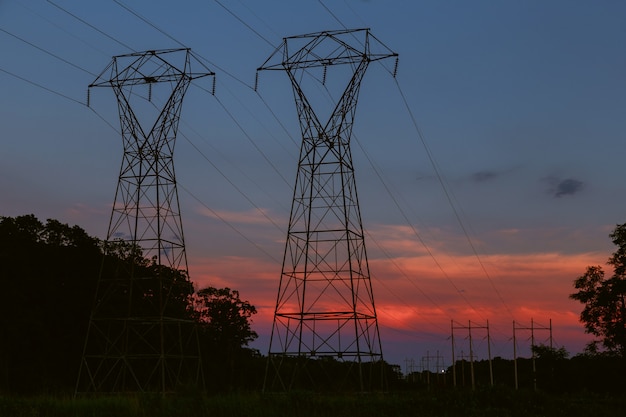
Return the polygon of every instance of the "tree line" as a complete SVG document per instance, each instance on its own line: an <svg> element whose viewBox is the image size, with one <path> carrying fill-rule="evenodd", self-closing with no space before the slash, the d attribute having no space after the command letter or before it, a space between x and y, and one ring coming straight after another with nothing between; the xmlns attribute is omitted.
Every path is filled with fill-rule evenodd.
<svg viewBox="0 0 626 417"><path fill-rule="evenodd" d="M122 263L145 269L159 267L143 257L139 249L124 242L105 242L90 236L80 226L72 226L50 219L43 223L32 214L15 217L0 217L0 392L24 393L70 391L75 387L90 315L100 274L110 273ZM171 271L177 296L171 305L169 314L194 320L198 326L199 342L203 353L203 365L207 389L217 391L237 389L254 389L260 385L264 363L258 352L247 345L258 337L250 325L256 310L251 303L241 298L239 291L228 288L205 287L194 293L191 285L182 271ZM136 308L149 301L149 287L136 304Z"/></svg>
<svg viewBox="0 0 626 417"><path fill-rule="evenodd" d="M105 242L91 236L78 226L71 226L52 219L42 222L32 215L0 218L0 393L71 392L75 386L99 274L112 272L117 260L131 263L138 268L158 268L139 251L125 242ZM518 359L520 387L536 386L541 390L559 392L589 391L622 392L626 386L623 376L626 367L626 224L617 225L610 236L617 249L607 261L614 271L608 278L602 266L591 266L573 282L574 292L568 296L582 304L580 320L588 333L596 336L583 353L570 358L565 348L533 347L537 361L535 372L528 359ZM258 337L251 325L256 308L234 289L207 287L193 292L186 275L173 271L180 295L172 310L198 324L207 392L258 391L263 385L267 359L248 345ZM395 366L384 363L383 368L387 387L392 390L417 389L439 385L453 387L451 368L443 375L416 374L404 377ZM492 363L496 384L512 385L513 361L497 358ZM329 381L337 380L331 374L343 372L344 365L327 358L322 372ZM474 370L479 385L489 385L487 361L477 361ZM469 386L469 379L459 379L468 362L458 361L456 386ZM320 362L306 366L311 370L316 370ZM309 383L306 389L321 389ZM326 389L336 389L329 382Z"/></svg>

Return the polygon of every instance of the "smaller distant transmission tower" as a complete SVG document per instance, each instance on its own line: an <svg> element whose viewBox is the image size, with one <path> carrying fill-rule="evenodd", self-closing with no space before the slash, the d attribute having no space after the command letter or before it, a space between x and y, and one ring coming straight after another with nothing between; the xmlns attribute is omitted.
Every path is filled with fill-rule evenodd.
<svg viewBox="0 0 626 417"><path fill-rule="evenodd" d="M186 48L148 51L116 56L103 72L89 87L111 87L117 99L124 153L107 235L105 258L98 282L96 298L91 317L77 384L76 392L169 392L182 383L202 383L201 359L195 324L185 315L188 298L194 290L188 276L187 262L173 159L175 141L184 96L192 80L215 75ZM200 71L192 72L192 62Z"/></svg>
<svg viewBox="0 0 626 417"><path fill-rule="evenodd" d="M329 31L284 38L283 42L258 70L278 70L286 72L291 82L302 135L302 141L278 294L275 309L264 388L268 390L286 390L294 388L369 390L382 387L382 377L368 376L375 367L382 372L382 350L366 251L350 146L350 142L360 86L366 70L371 62L389 58L397 56L373 36L368 29ZM339 97L333 97L333 92L342 92Z"/></svg>

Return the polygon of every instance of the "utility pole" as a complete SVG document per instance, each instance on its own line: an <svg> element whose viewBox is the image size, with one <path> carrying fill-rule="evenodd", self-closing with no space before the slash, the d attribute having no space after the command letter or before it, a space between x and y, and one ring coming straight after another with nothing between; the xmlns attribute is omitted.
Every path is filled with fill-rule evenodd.
<svg viewBox="0 0 626 417"><path fill-rule="evenodd" d="M90 319L75 393L157 392L164 394L183 384L203 385L200 350L196 324L187 313L188 299L194 291L189 277L173 157L176 135L185 93L193 79L215 75L186 49L153 50L117 56L88 88L111 87L117 99L124 152L105 244L105 256L98 281L96 296Z"/></svg>
<svg viewBox="0 0 626 417"><path fill-rule="evenodd" d="M426 376L427 385L430 386L430 374L432 373L431 368L432 360L435 364L435 371L437 382L440 378L441 369L444 365L443 357L437 350L435 355L431 355L428 350L425 356L422 356L421 361L423 372Z"/></svg>
<svg viewBox="0 0 626 417"><path fill-rule="evenodd" d="M453 383L453 387L456 387L456 368L455 349L454 328L454 322L455 321L451 320L451 349L452 361L453 379L452 377Z"/></svg>
<svg viewBox="0 0 626 417"><path fill-rule="evenodd" d="M407 380L410 380L410 382L414 382L414 378L415 378L414 374L415 370L415 361L412 357L411 359L407 358L405 360L405 366L407 378Z"/></svg>
<svg viewBox="0 0 626 417"><path fill-rule="evenodd" d="M535 345L535 331L540 330L545 330L549 331L549 344L551 349L553 348L552 325L552 319L549 320L549 326L536 326L532 317L530 327L524 327L516 326L516 322L513 321L514 368L515 385L515 389L519 388L518 379L517 356L516 333L517 330L529 330L531 334L531 360L532 364L533 386L533 390L537 390L536 362Z"/></svg>
<svg viewBox="0 0 626 417"><path fill-rule="evenodd" d="M490 339L489 322L487 321L485 326L478 326L476 325L472 326L472 322L468 321L468 326L456 325L452 319L451 322L451 331L452 349L453 371L453 386L456 386L455 352L455 343L454 330L468 330L469 348L470 369L472 389L475 389L474 359L474 357L472 330L482 330L486 329L487 346L490 376L490 384L492 387L494 383L493 376L493 371L491 353L491 343Z"/></svg>
<svg viewBox="0 0 626 417"><path fill-rule="evenodd" d="M350 143L359 90L364 74L370 63L398 56L376 39L367 29L322 32L284 38L283 42L257 71L277 70L286 72L292 84L302 135L302 141L278 292L274 313L264 390L289 390L310 382L325 387L343 381L353 389L364 391L383 388L382 377L383 354L365 246L364 234L358 200ZM310 372L317 366L323 367L329 357L345 364L346 376L325 381ZM336 101L332 96L338 91L343 91ZM374 369L380 369L380 377L373 376ZM329 94L320 99L321 91ZM288 370L285 363L292 365L293 369ZM321 370L316 375L327 374Z"/></svg>

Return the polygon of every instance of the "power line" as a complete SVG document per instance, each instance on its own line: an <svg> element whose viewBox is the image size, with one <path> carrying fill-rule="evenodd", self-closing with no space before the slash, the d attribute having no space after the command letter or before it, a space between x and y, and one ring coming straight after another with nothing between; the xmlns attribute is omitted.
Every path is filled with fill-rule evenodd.
<svg viewBox="0 0 626 417"><path fill-rule="evenodd" d="M216 97L217 101L226 113L240 130L252 145L261 155L265 160L273 169L285 183L289 186L291 184L286 179L281 173L275 165L259 147L239 122L234 116L220 100Z"/></svg>
<svg viewBox="0 0 626 417"><path fill-rule="evenodd" d="M136 50L101 30L72 13L66 9L55 3L51 0L45 0L49 3L75 19L91 28L106 37L112 40L118 44L136 53Z"/></svg>
<svg viewBox="0 0 626 417"><path fill-rule="evenodd" d="M430 248L422 238L408 218L404 211L382 177L379 171L368 154L357 139L357 144L363 152L383 186L392 200L394 204L406 222L413 232L413 233L427 252L437 267L452 286L456 290L456 294L460 295L470 308L478 314L480 314L478 310L471 303L460 289L454 283L441 264L434 255ZM414 283L411 279L410 282Z"/></svg>
<svg viewBox="0 0 626 417"><path fill-rule="evenodd" d="M5 70L3 70L3 72L16 77L32 84L36 86L44 89L51 92L79 103L80 104L85 104L78 101L64 95L60 93L54 91L43 86L37 84L28 80L26 80L21 77L17 76L14 74L10 73ZM252 32L257 33L252 27L248 27L249 25L242 21L237 17L235 16L237 19L238 20L252 31ZM263 99L264 98L259 95L260 98L269 110L272 111L270 107L267 104ZM280 123L280 122L274 113L272 112L272 114L276 119L279 123ZM238 125L240 129L244 129L239 125L239 123L236 119L235 121ZM457 214L455 209L455 214L457 215L457 219L460 221L458 212ZM466 236L469 240L469 237L467 233L468 232L464 230L465 234L466 232ZM56 6L52 1L48 0L48 2ZM262 39L267 42L267 40L261 36L260 35L261 39ZM394 202L397 206L398 204L398 203L394 198ZM414 229L414 228L407 219L407 221L412 228ZM320 1L320 2L327 10L327 7ZM331 12L330 12L332 16L336 18L336 16ZM403 211L402 215L406 218L406 215ZM485 269L484 264L483 266L481 262L481 266L484 270ZM220 6L224 7L221 3L217 2ZM472 248L476 254L476 250L473 246ZM249 87L251 87L245 83L241 82L245 85ZM234 115L230 114L231 118L234 118ZM286 130L282 124L281 125L285 131L287 131ZM448 196L449 199L453 198L451 197L453 196ZM221 105L224 107L222 103L220 101L220 105ZM227 10L228 12L232 14L228 9ZM470 239L470 244L472 244L471 240ZM119 2L117 1L115 2L119 4ZM238 80L236 77L232 77L234 78ZM378 173L377 171L377 175L381 175ZM387 188L387 185L385 185L385 188ZM497 292L497 290L494 286L494 288ZM290 137L292 140L293 142L293 138ZM492 281L492 286L494 285ZM267 157L263 156L266 158L267 161ZM443 181L441 178L440 181ZM405 99L405 103L406 105L406 101ZM95 112L93 109L91 110ZM431 156L429 153L429 157ZM247 137L250 139L252 139L248 137L250 136ZM387 191L390 192L390 190ZM416 231L415 231L416 233L418 232Z"/></svg>
<svg viewBox="0 0 626 417"><path fill-rule="evenodd" d="M445 271L428 246L417 232L400 206L383 179L380 173L365 150L357 140L358 145L363 151L379 179L385 188L387 192L409 226L435 263L441 272L455 289L457 294L461 296L464 300L476 313L480 314L476 308L472 304L458 287L454 283ZM320 4L340 25L347 29L346 25L320 0L317 0ZM414 282L405 275L405 276L412 284L418 288L427 299L436 305ZM326 85L322 83L326 92L328 100L329 98L332 102L331 94ZM257 33L247 24L241 19L236 16L239 21L245 24L245 26ZM383 250L389 260L390 260L397 266L388 253ZM382 251L382 247L370 236L369 237Z"/></svg>
<svg viewBox="0 0 626 417"><path fill-rule="evenodd" d="M434 262L440 271L454 288L457 294L461 296L464 300L476 313L480 314L459 288L457 287L436 258L427 244L421 237L404 211L400 206L397 200L382 177L379 171L366 151L357 139L357 144L363 152L388 194L406 222ZM322 0L317 0L320 4L343 28L347 29L346 25L324 4ZM414 282L405 275L405 276L412 284L418 288L427 299L436 305ZM381 247L370 235L370 239L381 249ZM390 255L383 250L386 254L389 260L395 263L391 258ZM330 93L326 87L327 94L331 94Z"/></svg>
<svg viewBox="0 0 626 417"><path fill-rule="evenodd" d="M180 46L184 48L188 49L187 45L184 44L173 37L160 28L150 21L129 7L117 0L113 0L113 2L144 22L171 40L175 42Z"/></svg>
<svg viewBox="0 0 626 417"><path fill-rule="evenodd" d="M454 215L462 230L470 247L482 270L502 304L513 319L515 317L509 307L496 287L473 243L455 205L452 200L451 193L445 183L434 157L427 144L415 117L401 88L397 78L394 78L395 83L414 127L425 150L428 158L435 172L437 178L440 184L448 202L453 211Z"/></svg>
<svg viewBox="0 0 626 417"><path fill-rule="evenodd" d="M175 38L167 32L159 27L151 21L134 10L127 6L119 0L113 0L114 4L115 3L131 14L162 34L182 47L188 48L184 43ZM194 55L197 59L201 58L203 60L207 62L212 66L245 86L251 89L254 87L247 83L221 67L207 59L196 53Z"/></svg>
<svg viewBox="0 0 626 417"><path fill-rule="evenodd" d="M97 75L57 55L22 38L0 27L0 31L34 48L55 58L75 68L95 77Z"/></svg>
<svg viewBox="0 0 626 417"><path fill-rule="evenodd" d="M92 108L86 105L87 103L77 100L69 96L40 84L11 72L0 67L0 71L8 75L41 89L68 100L81 105L87 107L99 118L112 129L119 134L119 131L108 121L100 114Z"/></svg>
<svg viewBox="0 0 626 417"><path fill-rule="evenodd" d="M431 152L427 145L414 116L402 91L395 75L397 68L397 61L394 70L394 80L399 90L405 106L421 141L426 151L428 157L451 207L473 252L479 263L481 269L488 279L492 287L509 314L513 317L512 313L508 306L495 286L478 253L453 202L449 192L443 180L437 165ZM360 144L359 144L382 183L406 221L438 267L455 289L463 298L474 311L478 312L448 276L434 256L429 248L421 238L399 205L380 175L378 171L371 162L371 160ZM318 0L321 6L342 26L346 28L345 24L324 4L322 0Z"/></svg>
<svg viewBox="0 0 626 417"><path fill-rule="evenodd" d="M193 148L215 169L236 191L241 195L264 217L275 227L279 230L283 229L277 224L258 206L253 202L249 196L245 193L232 181L196 146L186 135L182 134L182 135Z"/></svg>
<svg viewBox="0 0 626 417"><path fill-rule="evenodd" d="M44 16L32 9L21 3L19 3L20 6L27 10L31 13L37 16L41 19L47 22L61 31L73 38L97 51L106 56L108 56L107 53L99 49L88 43L85 39L70 32L65 28L52 20Z"/></svg>
<svg viewBox="0 0 626 417"><path fill-rule="evenodd" d="M396 79L396 83L407 108L429 157L446 196L465 235L473 251L479 262L481 268L486 275L493 288L510 315L512 316L512 313L504 301L488 273L462 221L442 178L432 155L423 138L406 100ZM254 142L234 116L223 104L218 98L219 103L252 144L279 175L287 185L288 182L264 153ZM118 0L112 0L117 4L153 28L180 45L185 45L141 15L122 3ZM455 289L466 301L474 311L478 312L469 301L450 279L425 243L417 233L411 223L401 209L403 216L436 263ZM271 43L250 25L219 1L214 1L262 40L271 45ZM345 28L347 28L336 15L320 0L317 0L327 12ZM249 87L246 83L231 75L231 76ZM398 208L397 201L391 196ZM390 191L383 182L388 192L391 195ZM267 107L267 103L263 100Z"/></svg>
<svg viewBox="0 0 626 417"><path fill-rule="evenodd" d="M262 19L249 7L240 0L239 1L239 3L244 7L256 18L271 32L278 38L280 39L282 36L276 32L273 28Z"/></svg>
<svg viewBox="0 0 626 417"><path fill-rule="evenodd" d="M66 99L81 105L86 105L86 104L62 93L47 87L23 77L13 73L0 67L0 71L34 86L49 92Z"/></svg>
<svg viewBox="0 0 626 417"><path fill-rule="evenodd" d="M241 130L244 135L286 184L289 184L277 168L259 147L254 142L250 136L239 122L223 103L220 99L214 96L217 101L223 109L233 121L237 127ZM118 5L154 29L158 31L181 46L186 47L184 44L153 23L149 20L121 2L117 0L112 0ZM251 204L276 227L280 229L280 227L271 219L244 193L217 168L189 139L185 137L188 141L225 179ZM196 59L202 58L205 61L211 63L210 61L197 54L193 54ZM251 87L240 80L240 82L249 87ZM210 92L204 89L203 89L203 91ZM231 75L234 78L238 80L237 78Z"/></svg>
<svg viewBox="0 0 626 417"><path fill-rule="evenodd" d="M218 213L206 204L199 198L193 193L185 187L182 184L178 183L179 187L183 189L186 192L200 204L204 207L211 212L211 214L217 218L234 231L244 239L254 246L261 252L276 263L280 263L280 260L276 258L268 252L261 246L248 237L231 223Z"/></svg>
<svg viewBox="0 0 626 417"><path fill-rule="evenodd" d="M338 22L343 28L347 30L348 29L338 17L321 1L323 0L318 0L319 4Z"/></svg>
<svg viewBox="0 0 626 417"><path fill-rule="evenodd" d="M267 43L271 46L275 45L272 43L266 38L248 24L228 8L222 4L219 0L214 0L214 1L231 15L255 34L261 39Z"/></svg>

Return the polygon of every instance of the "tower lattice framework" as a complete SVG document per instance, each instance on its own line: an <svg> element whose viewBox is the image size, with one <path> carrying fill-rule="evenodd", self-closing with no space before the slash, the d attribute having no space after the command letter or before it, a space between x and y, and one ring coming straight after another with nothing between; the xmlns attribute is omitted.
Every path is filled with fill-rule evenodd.
<svg viewBox="0 0 626 417"><path fill-rule="evenodd" d="M367 28L354 30L328 31L287 38L258 70L280 70L286 72L291 82L302 135L302 141L269 350L265 386L269 390L305 387L368 390L383 382L367 372L382 364L383 355L371 282L350 146L350 142L360 86L370 62L397 56L375 38ZM332 98L332 91L344 91L338 99Z"/></svg>
<svg viewBox="0 0 626 417"><path fill-rule="evenodd" d="M105 245L105 255L99 279L77 384L77 392L170 392L182 383L203 384L197 329L187 310L189 299L194 290L188 276L187 261L173 159L176 136L184 96L193 79L215 75L196 58L188 48L140 52L116 56L95 81L89 87L112 87L118 105L123 145L123 157ZM199 72L192 72L192 62Z"/></svg>

